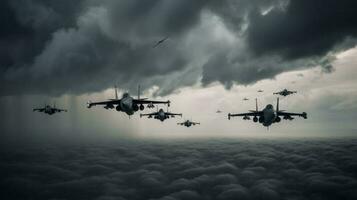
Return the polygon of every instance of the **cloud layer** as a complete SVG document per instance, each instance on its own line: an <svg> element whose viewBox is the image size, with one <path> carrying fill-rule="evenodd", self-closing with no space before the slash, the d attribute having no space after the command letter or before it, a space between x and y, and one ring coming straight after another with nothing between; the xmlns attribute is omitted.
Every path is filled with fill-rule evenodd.
<svg viewBox="0 0 357 200"><path fill-rule="evenodd" d="M0 198L5 199L125 199L177 200L182 199L305 199L356 199L357 177L356 140L296 140L268 141L250 140L232 141L222 140L217 141L145 142L124 142L112 146L108 145L72 146L44 147L30 147L16 150L10 149L1 151L1 160L0 169L2 178L0 182L1 187Z"/></svg>
<svg viewBox="0 0 357 200"><path fill-rule="evenodd" d="M306 0L280 0L258 1L239 0L209 1L197 0L167 1L161 0L149 1L129 0L119 1L108 0L102 1L82 0L75 3L71 1L53 1L35 0L31 1L17 0L1 1L0 62L0 74L1 95L32 94L50 94L57 95L69 93L85 93L104 90L116 83L123 88L134 89L139 82L147 88L157 84L160 88L157 94L167 94L180 87L193 85L200 80L204 86L218 80L228 88L234 84L250 84L263 79L271 78L280 73L300 68L321 65L325 72L333 72L331 64L335 53L352 47L356 44L355 37L357 33L354 9L357 3L347 0L337 1L331 0L318 0L313 2ZM152 48L155 42L168 36L169 40L157 48Z"/></svg>

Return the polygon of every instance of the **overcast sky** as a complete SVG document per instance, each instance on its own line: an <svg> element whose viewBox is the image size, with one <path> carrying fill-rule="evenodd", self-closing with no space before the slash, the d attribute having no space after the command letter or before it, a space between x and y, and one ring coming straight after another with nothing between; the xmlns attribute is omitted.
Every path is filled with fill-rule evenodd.
<svg viewBox="0 0 357 200"><path fill-rule="evenodd" d="M270 136L319 136L354 135L356 131L357 104L356 39L357 34L356 13L357 2L348 0L268 0L264 1L254 0L153 0L149 1L131 0L82 0L78 1L64 0L5 0L0 3L0 100L0 108L3 118L0 123L6 137L32 138L36 136L78 136L91 137L106 136L163 138L171 137ZM170 111L184 113L183 119L171 119L163 123L151 119L140 119L136 113L130 120L125 114L96 107L90 110L85 107L88 100L102 100L114 97L112 86L117 83L121 92L128 91L135 94L138 83L142 84L144 96L159 99L169 99L173 102ZM309 118L274 124L269 132L260 125L238 119L227 120L227 112L243 112L254 108L254 98L258 97L260 108L269 103L276 105L276 97L271 93L285 88L297 90L298 94L282 99L280 108L295 112L307 111ZM69 109L68 113L50 116L32 112L32 108L55 102L59 105ZM200 121L203 125L188 129L175 124L185 119ZM166 37L170 38L157 48L152 48L156 41ZM223 110L222 114L215 114L216 109ZM265 93L256 93L261 88ZM241 101L245 97L251 101Z"/></svg>

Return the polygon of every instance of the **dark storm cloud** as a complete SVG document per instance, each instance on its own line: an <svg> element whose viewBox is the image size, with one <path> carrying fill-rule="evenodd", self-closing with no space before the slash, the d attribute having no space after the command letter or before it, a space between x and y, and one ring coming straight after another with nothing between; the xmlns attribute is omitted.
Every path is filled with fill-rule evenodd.
<svg viewBox="0 0 357 200"><path fill-rule="evenodd" d="M75 26L75 18L80 12L81 1L74 2L70 1L57 2L52 0L48 1L39 0L35 1L15 0L5 0L1 2L1 17L0 22L1 26L0 35L0 62L1 68L17 67L33 61L34 57L41 53L47 41L51 38L51 34L59 28L66 28Z"/></svg>
<svg viewBox="0 0 357 200"><path fill-rule="evenodd" d="M348 37L355 37L357 34L357 29L356 22L357 14L354 9L357 5L357 1L344 0L340 1L330 0L317 0L313 1L305 0L292 0L284 9L274 9L265 16L256 11L251 13L249 22L248 35L248 42L251 49L258 54L270 54L278 52L286 59L294 59L303 57L318 56L324 56L336 45L343 42Z"/></svg>
<svg viewBox="0 0 357 200"><path fill-rule="evenodd" d="M131 142L113 146L109 145L93 146L42 147L18 149L7 149L1 151L0 173L2 178L0 182L1 187L0 198L5 199L152 199L169 200L192 199L246 199L250 200L259 199L355 199L357 195L357 162L356 158L357 148L355 140L322 140L308 141L304 140L290 141L225 141L178 142L163 143L159 142Z"/></svg>
<svg viewBox="0 0 357 200"><path fill-rule="evenodd" d="M152 49L153 43L164 37L168 36L173 39L198 22L199 16L199 11L206 1L188 1L148 1L144 3L140 1L104 1L100 3L85 1L74 6L66 1L60 4L55 1L32 1L23 3L19 1L4 2L6 13L11 16L12 21L3 23L9 26L15 26L4 30L2 35L14 37L13 41L4 36L0 40L4 43L2 52L1 67L3 72L0 78L2 85L2 95L25 93L38 93L49 92L53 94L74 93L82 93L101 90L117 83L123 88L135 88L138 82L156 84L150 79L156 76L163 76L182 69L187 65L188 61L179 48L163 48ZM57 4L62 6L57 13ZM13 46L18 42L21 46ZM14 47L14 52L8 50ZM28 33L21 29L27 29ZM72 9L78 7L82 9Z"/></svg>
<svg viewBox="0 0 357 200"><path fill-rule="evenodd" d="M321 65L324 72L334 72L328 55L354 46L356 33L355 14L353 9L357 4L352 1L290 1L284 0L254 1L242 0L206 1L202 0L194 1L187 0L177 1L154 0L145 2L137 0L120 1L108 0L98 2L90 0L74 1L15 0L1 2L0 61L1 73L0 77L1 91L0 95L33 94L45 94L58 95L68 93L80 94L103 90L116 83L122 88L133 90L139 82L145 88L155 85L161 86L155 94L168 94L179 87L193 85L201 76L203 85L218 81L224 84L228 89L235 83L250 84L263 79L272 78L280 73L300 68ZM209 29L200 34L192 36L192 32L201 26L203 14L217 16L234 36L236 41L228 44L213 40L208 35ZM170 39L157 48L152 48L155 42L167 36ZM199 38L203 38L209 46L201 46L195 43ZM200 58L193 56L197 52L207 52ZM190 45L186 43L191 40Z"/></svg>
<svg viewBox="0 0 357 200"><path fill-rule="evenodd" d="M242 52L242 55L233 55L233 58L219 55L213 56L203 67L203 76L201 81L205 85L215 81L218 81L226 86L226 88L230 88L234 83L247 84L251 84L256 82L256 81L268 78L272 78L276 75L282 72L293 69L297 67L301 61L293 64L289 64L283 65L281 59L276 57L265 57L257 58L247 55ZM230 52L222 53L228 55L232 52L236 52L233 48ZM241 52L240 50L237 52Z"/></svg>
<svg viewBox="0 0 357 200"><path fill-rule="evenodd" d="M269 4L265 4L265 11L261 9L263 5L252 7L248 12L246 21L248 28L243 32L245 48L240 48L234 47L222 49L219 54L215 55L204 66L202 82L208 84L215 81L219 81L229 88L235 83L246 84L251 84L263 79L270 78L274 78L277 74L306 67L321 66L323 72L330 73L334 71L333 63L333 54L352 47L356 45L357 28L355 19L357 15L353 8L357 6L356 2L347 0L343 1L328 0L308 1L290 0L292 1L275 1L269 8ZM223 21L231 23L231 18L223 18Z"/></svg>

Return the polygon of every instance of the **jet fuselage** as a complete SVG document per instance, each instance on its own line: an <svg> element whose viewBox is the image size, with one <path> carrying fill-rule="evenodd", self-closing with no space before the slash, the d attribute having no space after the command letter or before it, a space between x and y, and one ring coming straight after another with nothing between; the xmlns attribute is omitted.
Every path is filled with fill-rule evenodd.
<svg viewBox="0 0 357 200"><path fill-rule="evenodd" d="M184 126L189 127L193 124L192 123L188 121L187 120L184 124Z"/></svg>
<svg viewBox="0 0 357 200"><path fill-rule="evenodd" d="M55 113L54 109L51 108L51 106L46 106L44 112L45 113L49 115L51 115Z"/></svg>
<svg viewBox="0 0 357 200"><path fill-rule="evenodd" d="M118 110L124 112L129 115L133 115L135 111L133 101L133 99L129 94L125 93L120 101L120 104L117 106L120 106L120 110Z"/></svg>
<svg viewBox="0 0 357 200"><path fill-rule="evenodd" d="M263 110L263 119L258 120L264 125L262 126L269 126L275 122L277 117L277 113L276 112L271 104L267 105Z"/></svg>
<svg viewBox="0 0 357 200"><path fill-rule="evenodd" d="M129 95L128 93L124 93L122 99L121 97L120 102L116 108L117 111L121 111L126 113L128 116L132 115L137 111L140 109L140 110L144 110L144 106L141 104L140 106L135 103L134 102L134 98Z"/></svg>
<svg viewBox="0 0 357 200"><path fill-rule="evenodd" d="M160 109L156 116L156 119L160 120L162 122L169 117L167 116L166 115L163 109Z"/></svg>

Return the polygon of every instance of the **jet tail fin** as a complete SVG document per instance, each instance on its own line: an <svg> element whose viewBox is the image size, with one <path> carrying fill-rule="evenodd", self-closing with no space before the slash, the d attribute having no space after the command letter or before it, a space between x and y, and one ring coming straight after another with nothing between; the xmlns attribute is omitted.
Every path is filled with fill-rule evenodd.
<svg viewBox="0 0 357 200"><path fill-rule="evenodd" d="M279 112L279 98L277 98L277 102L276 111Z"/></svg>
<svg viewBox="0 0 357 200"><path fill-rule="evenodd" d="M141 90L141 86L139 84L138 87L138 98L140 101L140 95L141 91L139 90Z"/></svg>
<svg viewBox="0 0 357 200"><path fill-rule="evenodd" d="M256 99L256 112L258 112L258 102L256 97L255 101Z"/></svg>
<svg viewBox="0 0 357 200"><path fill-rule="evenodd" d="M117 90L117 86L116 84L114 88L115 90L115 99L118 100L118 94Z"/></svg>

